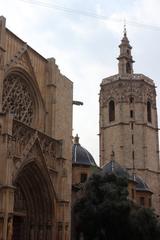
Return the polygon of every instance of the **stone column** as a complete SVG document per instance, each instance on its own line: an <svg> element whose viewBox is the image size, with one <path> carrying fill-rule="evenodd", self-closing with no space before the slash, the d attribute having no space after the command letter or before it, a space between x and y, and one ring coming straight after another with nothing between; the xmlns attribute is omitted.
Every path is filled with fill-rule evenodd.
<svg viewBox="0 0 160 240"><path fill-rule="evenodd" d="M0 198L3 200L0 203L0 208L3 214L2 230L2 232L0 232L0 235L2 235L2 239L5 240L10 240L12 236L12 222L13 212L14 196L14 192L15 188L11 186L7 185L9 186L2 186L0 190Z"/></svg>
<svg viewBox="0 0 160 240"><path fill-rule="evenodd" d="M0 213L3 217L3 227L1 235L3 236L2 240L7 240L7 231L8 233L8 240L12 233L12 221L8 221L13 217L14 199L14 192L15 188L12 185L12 149L10 145L11 141L12 129L13 117L9 115L5 115L3 114L1 115L0 116L0 121L2 129L0 136L0 184L1 182L0 189Z"/></svg>
<svg viewBox="0 0 160 240"><path fill-rule="evenodd" d="M3 227L4 219L1 214L0 219L0 240L4 239L3 238Z"/></svg>
<svg viewBox="0 0 160 240"><path fill-rule="evenodd" d="M58 77L59 73L58 67L55 63L55 59L53 58L49 58L48 61L46 68L46 79L47 77L46 86L47 92L45 101L46 103L47 115L45 125L45 132L49 135L53 137L55 136L55 113L56 95L56 81Z"/></svg>

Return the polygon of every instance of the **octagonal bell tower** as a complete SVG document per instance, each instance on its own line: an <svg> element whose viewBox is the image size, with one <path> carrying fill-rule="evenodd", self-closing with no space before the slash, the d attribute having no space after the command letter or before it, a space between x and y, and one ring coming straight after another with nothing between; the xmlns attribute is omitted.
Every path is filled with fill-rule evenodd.
<svg viewBox="0 0 160 240"><path fill-rule="evenodd" d="M156 93L154 81L143 74L135 74L133 71L133 61L131 53L132 48L127 37L126 29L124 31L124 35L119 46L120 50L120 54L118 58L118 74L106 78L102 80L100 94L100 165L102 166L109 162L111 154L114 151L116 161L123 166L127 168L130 173L140 175L149 186L153 193L153 205L156 209L157 213L160 213L159 185L159 154L158 131L157 117L156 98Z"/></svg>

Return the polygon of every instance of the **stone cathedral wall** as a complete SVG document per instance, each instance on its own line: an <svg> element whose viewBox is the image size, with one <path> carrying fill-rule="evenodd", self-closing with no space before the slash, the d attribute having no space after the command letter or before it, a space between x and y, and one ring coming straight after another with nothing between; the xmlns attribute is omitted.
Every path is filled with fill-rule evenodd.
<svg viewBox="0 0 160 240"><path fill-rule="evenodd" d="M40 237L36 239L42 239L40 235L44 235L44 239L61 239L70 240L71 205L71 199L72 139L72 111L73 89L73 83L59 71L54 58L45 58L16 35L6 28L6 21L4 17L0 17L0 144L0 229L0 235L5 240L7 239L8 224L11 218L15 225L15 207L20 211L20 203L23 190L30 200L32 205L31 207L33 212L39 205L39 210L37 219L33 216L34 226L31 227L31 220L28 216L26 217L29 230L26 233L30 240L29 234ZM39 193L43 195L41 201L37 201ZM42 204L45 210L43 214L42 208ZM41 215L44 214L43 221ZM29 189L29 185L33 187ZM27 175L30 176L28 180Z"/></svg>

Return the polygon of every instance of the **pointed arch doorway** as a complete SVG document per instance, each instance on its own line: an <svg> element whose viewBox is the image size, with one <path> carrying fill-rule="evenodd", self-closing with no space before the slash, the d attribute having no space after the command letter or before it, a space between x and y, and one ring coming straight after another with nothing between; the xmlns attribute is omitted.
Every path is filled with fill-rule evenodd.
<svg viewBox="0 0 160 240"><path fill-rule="evenodd" d="M47 178L42 172L39 166L33 161L24 166L22 170L19 173L15 180L14 184L16 188L15 193L14 209L13 224L13 239L16 240L49 240L53 239L53 229L54 215L53 196L51 193L50 185L47 180Z"/></svg>

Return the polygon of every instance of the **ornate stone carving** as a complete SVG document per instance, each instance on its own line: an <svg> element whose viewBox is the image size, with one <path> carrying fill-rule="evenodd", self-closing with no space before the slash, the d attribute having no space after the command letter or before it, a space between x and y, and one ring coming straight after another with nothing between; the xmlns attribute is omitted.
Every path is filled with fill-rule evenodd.
<svg viewBox="0 0 160 240"><path fill-rule="evenodd" d="M34 104L33 97L32 97L27 85L22 77L17 74L12 74L7 77L4 81L3 86L3 108L2 108L4 112L8 112L12 114L13 114L15 119L24 123L28 125L31 125L33 118L34 108Z"/></svg>
<svg viewBox="0 0 160 240"><path fill-rule="evenodd" d="M154 107L156 102L155 96L155 87L152 85L150 85L143 82L145 81L133 80L128 80L121 81L123 80L119 80L115 82L109 84L103 85L101 92L100 100L102 104L102 106L107 106L108 102L110 99L114 99L116 104L117 103L120 102L124 102L129 103L130 96L133 96L135 100L135 102L147 102L147 100L148 98L151 102L153 107Z"/></svg>
<svg viewBox="0 0 160 240"><path fill-rule="evenodd" d="M16 64L20 61L21 61L21 59L22 55L26 52L27 48L27 44L24 44L17 52L9 61L5 66L5 71L6 71L12 66Z"/></svg>
<svg viewBox="0 0 160 240"><path fill-rule="evenodd" d="M33 128L28 127L21 123L16 121L14 121L13 128L12 139L15 143L14 144L15 146L14 155L17 156L21 157L23 152L24 152L25 149L29 142L33 135L34 137L35 133L35 130L31 129Z"/></svg>
<svg viewBox="0 0 160 240"><path fill-rule="evenodd" d="M62 147L62 146L61 142L54 139L40 132L29 127L22 123L15 120L14 121L13 128L13 132L12 136L8 136L8 148L9 156L7 157L12 157L16 169L18 169L23 161L25 161L25 159L35 159L39 158L40 151L39 153L33 146L36 140L38 140L45 159L48 166L56 168L56 160L61 157Z"/></svg>
<svg viewBox="0 0 160 240"><path fill-rule="evenodd" d="M61 144L57 141L49 137L45 137L47 136L41 133L39 135L39 139L41 146L43 154L44 154L47 161L48 162L53 163L52 166L53 167L55 167L54 164L56 157L60 157L61 153Z"/></svg>

